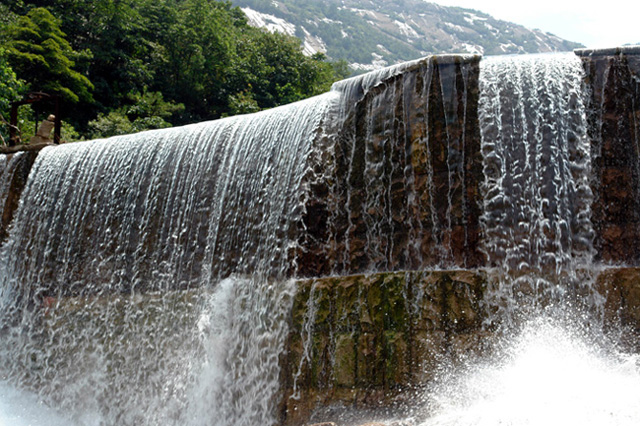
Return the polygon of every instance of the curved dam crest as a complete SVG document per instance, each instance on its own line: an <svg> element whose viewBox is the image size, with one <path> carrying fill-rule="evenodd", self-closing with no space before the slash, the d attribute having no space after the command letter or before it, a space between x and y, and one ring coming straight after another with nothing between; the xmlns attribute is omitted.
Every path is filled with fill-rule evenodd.
<svg viewBox="0 0 640 426"><path fill-rule="evenodd" d="M532 323L558 337L578 334L602 353L640 353L640 273L637 247L640 237L640 51L635 47L557 55L485 58L453 55L432 56L340 82L326 95L268 111L183 127L0 156L0 376L3 388L25 392L74 424L294 425L325 421L359 424L373 420L406 425L470 424L473 413L450 414L451 391L443 384L454 370L466 371L471 360L498 357L513 343L518 354ZM487 422L513 420L507 411L503 419L486 415ZM557 333L555 324L580 331ZM637 367L627 366L630 377L640 377ZM621 408L621 415L638 416Z"/></svg>

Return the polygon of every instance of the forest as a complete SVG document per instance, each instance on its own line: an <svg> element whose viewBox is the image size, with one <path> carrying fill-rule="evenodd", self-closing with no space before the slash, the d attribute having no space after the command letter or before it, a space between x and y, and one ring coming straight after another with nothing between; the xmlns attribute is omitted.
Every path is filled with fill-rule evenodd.
<svg viewBox="0 0 640 426"><path fill-rule="evenodd" d="M0 144L8 142L10 106L30 92L43 92L59 98L63 141L100 138L209 120L231 115L254 112L303 99L327 91L334 81L347 77L350 71L345 61L330 61L323 53L310 57L302 55L300 39L251 27L242 11L227 1L204 0L0 0ZM20 107L18 111L18 133L22 142L27 142L35 132L37 112L46 116L50 111L33 111L38 105Z"/></svg>

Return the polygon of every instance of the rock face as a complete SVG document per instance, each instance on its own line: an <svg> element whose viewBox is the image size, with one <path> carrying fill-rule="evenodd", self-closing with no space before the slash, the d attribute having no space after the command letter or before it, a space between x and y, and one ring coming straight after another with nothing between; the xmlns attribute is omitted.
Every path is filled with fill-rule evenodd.
<svg viewBox="0 0 640 426"><path fill-rule="evenodd" d="M292 321L282 375L281 424L294 425L305 424L316 409L333 405L362 409L393 406L399 396L409 394L410 390L429 383L442 365L453 364L469 355L486 355L496 338L489 327L483 326L489 313L483 301L489 278L485 272L478 270L385 273L316 279L300 281L292 313ZM640 268L615 268L602 271L595 279L597 288L605 298L604 323L606 328L622 331L630 350L640 350L636 336L640 335ZM319 414L312 421L336 420Z"/></svg>
<svg viewBox="0 0 640 426"><path fill-rule="evenodd" d="M283 378L286 391L281 410L284 424L302 424L316 406L324 406L339 402L357 407L366 407L381 403L388 404L401 392L431 379L437 365L470 351L481 351L487 334L481 330L483 310L480 304L483 297L483 284L486 279L483 272L455 271L383 273L369 276L361 275L301 281L294 304L293 317Z"/></svg>
<svg viewBox="0 0 640 426"><path fill-rule="evenodd" d="M580 50L575 52L582 57L587 76L587 83L591 97L589 135L592 142L592 188L594 196L592 221L596 232L594 244L597 251L597 260L619 264L637 265L640 258L640 252L636 248L640 242L640 47L594 50Z"/></svg>
<svg viewBox="0 0 640 426"><path fill-rule="evenodd" d="M605 296L606 301L604 307L605 325L610 329L622 334L624 338L622 343L627 346L626 349L636 353L640 351L640 342L637 338L640 334L640 268L613 268L602 272L598 277L597 283L600 293Z"/></svg>
<svg viewBox="0 0 640 426"><path fill-rule="evenodd" d="M14 213L18 206L21 194L27 182L28 176L32 166L37 156L37 152L21 152L13 154L0 155L0 246L7 236L7 230L13 218Z"/></svg>
<svg viewBox="0 0 640 426"><path fill-rule="evenodd" d="M337 84L333 89L343 93L342 104L325 139L318 144L323 153L316 156L313 175L308 177L311 192L303 218L297 274L302 276L345 275L371 270L399 270L429 267L478 267L484 262L479 250L480 184L482 180L482 162L477 115L479 56L440 56L418 61L412 66L369 87L365 79L348 80Z"/></svg>

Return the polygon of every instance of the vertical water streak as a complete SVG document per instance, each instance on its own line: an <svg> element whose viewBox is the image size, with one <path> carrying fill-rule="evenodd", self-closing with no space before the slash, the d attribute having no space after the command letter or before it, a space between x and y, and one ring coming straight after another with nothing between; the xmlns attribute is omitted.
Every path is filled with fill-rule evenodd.
<svg viewBox="0 0 640 426"><path fill-rule="evenodd" d="M493 289L493 296L508 312L499 315L513 316L516 307L539 306L560 301L566 292L590 286L579 273L580 267L591 264L593 232L590 221L592 194L589 186L590 154L583 94L583 70L578 58L570 54L564 55L486 58L481 63L479 115L484 163L484 210L482 221L485 242L484 247L489 263L497 268L500 285Z"/></svg>
<svg viewBox="0 0 640 426"><path fill-rule="evenodd" d="M298 381L302 374L305 362L309 367L311 366L312 358L313 335L318 306L317 307L316 294L317 284L315 281L311 287L309 294L300 337L302 342L303 351L297 370L293 376L293 390L290 398L295 399L300 399L300 389L298 389Z"/></svg>
<svg viewBox="0 0 640 426"><path fill-rule="evenodd" d="M20 196L26 184L28 174L35 160L37 154L33 152L19 152L14 154L0 155L0 245L4 242L14 215L18 207Z"/></svg>
<svg viewBox="0 0 640 426"><path fill-rule="evenodd" d="M284 343L293 288L286 278L291 272L305 194L302 183L314 139L327 112L336 101L333 93L269 111L183 127L43 149L34 164L8 239L0 249L0 300L4 309L0 316L0 375L15 386L36 390L44 403L66 410L77 424L167 424L268 425L274 423L279 371L279 355ZM202 384L207 376L220 382Z"/></svg>
<svg viewBox="0 0 640 426"><path fill-rule="evenodd" d="M424 196L420 198L421 204L421 210L428 210L430 222L430 229L425 229L423 222L422 227L422 235L427 230L426 234L430 236L430 244L428 243L430 257L432 257L434 252L441 248L440 231L441 233L438 215L435 204L435 200L434 173L431 144L435 142L431 140L431 133L432 129L430 119L431 113L430 109L431 103L430 103L432 83L434 71L429 74L428 78L423 87L423 98L426 99L424 116L425 124L425 133L421 143L424 147L425 157L424 167L426 168L426 197L427 207L424 206ZM424 246L425 243L424 238L422 244ZM422 251L425 251L423 247Z"/></svg>

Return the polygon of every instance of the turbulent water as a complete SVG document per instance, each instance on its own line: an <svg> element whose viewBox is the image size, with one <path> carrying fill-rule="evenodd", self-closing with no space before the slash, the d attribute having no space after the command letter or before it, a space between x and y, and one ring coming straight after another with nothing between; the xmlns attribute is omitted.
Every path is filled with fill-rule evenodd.
<svg viewBox="0 0 640 426"><path fill-rule="evenodd" d="M569 425L592 426L635 426L640 418L640 357L619 352L578 327L568 325L550 318L538 318L527 323L519 335L507 338L500 342L501 350L490 360L469 362L457 368L455 372L444 373L440 380L424 398L428 410L431 414L427 419L416 417L407 422L424 426L486 426L503 425L526 426L565 426Z"/></svg>

